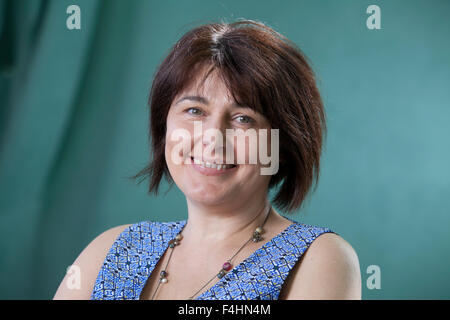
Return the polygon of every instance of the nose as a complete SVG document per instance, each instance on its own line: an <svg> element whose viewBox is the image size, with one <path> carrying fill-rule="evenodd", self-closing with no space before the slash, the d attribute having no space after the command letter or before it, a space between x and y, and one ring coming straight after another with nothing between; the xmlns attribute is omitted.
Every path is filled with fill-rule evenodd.
<svg viewBox="0 0 450 320"><path fill-rule="evenodd" d="M216 141L222 137L222 143L225 135L227 124L226 126L226 121L225 117L221 114L215 114L217 115L212 115L207 118L202 124L203 128L202 139L203 146L207 146L212 143L219 144L220 141Z"/></svg>
<svg viewBox="0 0 450 320"><path fill-rule="evenodd" d="M201 139L203 145L204 151L206 147L210 150L210 154L208 153L204 153L207 158L214 157L212 158L218 161L222 162L225 155L225 141L227 125L227 119L225 115L220 113L208 116L202 123L202 130L203 130Z"/></svg>
<svg viewBox="0 0 450 320"><path fill-rule="evenodd" d="M220 108L216 108L216 110L212 112L211 113L205 120L205 127L212 128L214 128L223 132L229 125L229 115L227 110L226 109L220 110Z"/></svg>

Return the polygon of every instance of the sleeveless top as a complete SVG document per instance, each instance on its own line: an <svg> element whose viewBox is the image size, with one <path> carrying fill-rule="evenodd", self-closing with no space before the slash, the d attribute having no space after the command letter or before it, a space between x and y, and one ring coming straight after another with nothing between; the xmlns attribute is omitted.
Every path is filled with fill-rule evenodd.
<svg viewBox="0 0 450 320"><path fill-rule="evenodd" d="M276 300L291 269L316 238L322 234L328 232L335 233L332 229L304 224L291 220L293 223L254 252L241 263L229 271L217 282L210 288L194 300ZM186 223L185 220L174 222L157 222L145 221L136 223L125 228L112 245L97 276L90 300L138 300L149 276L168 247L168 242L180 232Z"/></svg>

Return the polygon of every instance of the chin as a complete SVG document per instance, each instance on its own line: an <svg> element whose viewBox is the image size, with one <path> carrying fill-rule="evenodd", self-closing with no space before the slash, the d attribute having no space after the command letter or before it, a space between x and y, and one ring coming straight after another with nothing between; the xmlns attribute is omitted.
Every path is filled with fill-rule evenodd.
<svg viewBox="0 0 450 320"><path fill-rule="evenodd" d="M182 191L185 195L188 198L192 201L200 203L211 206L219 205L225 202L230 200L232 198L229 194L225 194L221 191L217 190L215 193L211 188L208 190L203 190L205 189L193 191L190 189L189 191L183 190Z"/></svg>

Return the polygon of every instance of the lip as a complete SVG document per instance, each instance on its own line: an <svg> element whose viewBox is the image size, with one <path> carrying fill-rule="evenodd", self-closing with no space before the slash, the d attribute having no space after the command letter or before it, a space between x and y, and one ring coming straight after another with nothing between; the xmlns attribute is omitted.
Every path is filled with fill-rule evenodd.
<svg viewBox="0 0 450 320"><path fill-rule="evenodd" d="M192 158L190 158L191 162L190 163L193 167L195 170L204 175L208 176L212 176L223 175L231 173L237 170L237 166L228 169L222 170L216 170L218 169L204 167L193 162Z"/></svg>

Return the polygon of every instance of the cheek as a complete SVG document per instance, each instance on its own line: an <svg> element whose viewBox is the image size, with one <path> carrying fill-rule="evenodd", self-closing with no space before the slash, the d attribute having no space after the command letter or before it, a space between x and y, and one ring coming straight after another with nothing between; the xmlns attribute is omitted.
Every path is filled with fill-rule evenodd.
<svg viewBox="0 0 450 320"><path fill-rule="evenodd" d="M176 165L180 165L184 163L188 157L190 153L192 144L192 138L191 132L184 128L176 127L172 128L168 127L166 134L165 145L165 152L166 160L167 164L172 166Z"/></svg>
<svg viewBox="0 0 450 320"><path fill-rule="evenodd" d="M235 138L234 145L235 159L241 164L249 164L262 165L260 156L266 157L270 155L271 151L271 135L270 130L266 129L261 130L256 130L256 134L247 136L241 135Z"/></svg>
<svg viewBox="0 0 450 320"><path fill-rule="evenodd" d="M266 189L270 180L270 176L261 174L261 165L256 165L247 164L245 165L241 165L237 173L237 180L240 186L235 189L241 190L238 192L245 192L251 194L256 192L260 192L257 190L262 190Z"/></svg>

